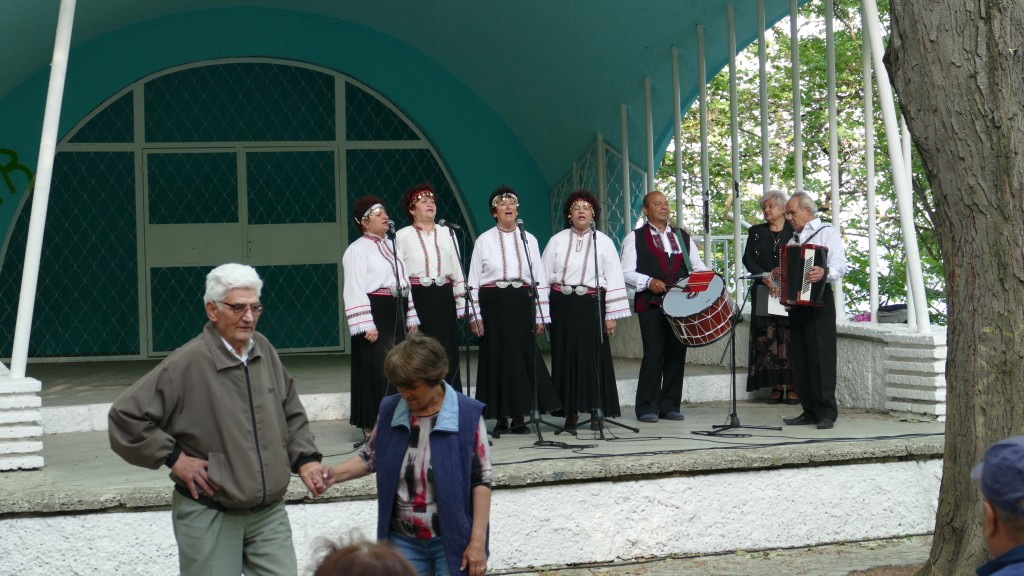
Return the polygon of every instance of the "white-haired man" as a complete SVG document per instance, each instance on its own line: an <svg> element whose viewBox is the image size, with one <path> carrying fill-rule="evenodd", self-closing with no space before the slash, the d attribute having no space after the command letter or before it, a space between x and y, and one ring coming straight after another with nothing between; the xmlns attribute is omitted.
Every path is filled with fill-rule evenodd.
<svg viewBox="0 0 1024 576"><path fill-rule="evenodd" d="M251 266L225 263L211 271L206 278L205 310L208 321L202 333L171 354L116 400L108 415L111 448L130 464L156 469L166 464L173 480L172 521L179 551L179 565L181 574L237 574L262 575L295 574L297 569L291 531L283 500L294 470L315 497L326 488L319 474L321 457L292 379L270 342L254 329L264 308L260 301L262 281Z"/></svg>
<svg viewBox="0 0 1024 576"><path fill-rule="evenodd" d="M840 282L848 267L842 237L833 226L822 223L816 214L816 205L808 194L800 192L793 195L786 205L786 216L795 231L789 244L813 244L828 247L826 266L812 266L805 279L813 283L826 282L820 307L791 307L789 314L791 345L790 350L794 381L797 387L803 411L798 417L783 420L788 425L815 425L820 429L832 429L838 416L838 409L835 396L837 352L836 311L832 286ZM780 277L781 269L775 268L772 275L776 280Z"/></svg>

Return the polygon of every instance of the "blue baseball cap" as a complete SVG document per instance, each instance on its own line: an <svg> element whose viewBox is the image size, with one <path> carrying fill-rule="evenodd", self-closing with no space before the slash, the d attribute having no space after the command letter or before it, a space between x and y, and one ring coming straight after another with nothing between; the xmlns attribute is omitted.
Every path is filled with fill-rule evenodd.
<svg viewBox="0 0 1024 576"><path fill-rule="evenodd" d="M1024 517L1024 436L1016 436L999 441L989 447L986 451L983 462L978 464L971 472L971 477L976 480L980 480L980 488L986 499L1005 512L1015 516Z"/></svg>

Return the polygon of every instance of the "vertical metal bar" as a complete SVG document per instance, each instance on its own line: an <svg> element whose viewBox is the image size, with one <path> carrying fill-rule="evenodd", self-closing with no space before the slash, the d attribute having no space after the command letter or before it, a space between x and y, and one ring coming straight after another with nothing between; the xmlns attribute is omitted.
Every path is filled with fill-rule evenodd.
<svg viewBox="0 0 1024 576"><path fill-rule="evenodd" d="M645 114L647 155L647 173L645 190L652 190L654 185L656 175L654 149L652 91L651 78L647 76L644 80L645 94Z"/></svg>
<svg viewBox="0 0 1024 576"><path fill-rule="evenodd" d="M883 52L880 21L876 7L872 0L862 0L862 8L864 12L864 29L870 40L872 61L875 75L887 141L887 149L893 172L893 182L896 190L897 202L907 258L907 266L910 273L913 297L917 305L915 309L919 332L923 333L929 331L928 309L924 286L920 257L913 220L913 208L912 193L907 184L907 179L900 176L907 168L904 163L892 88L882 60Z"/></svg>
<svg viewBox="0 0 1024 576"><path fill-rule="evenodd" d="M793 145L794 165L794 192L803 192L803 154L801 104L800 61L799 34L799 21L797 0L790 0L791 64L792 103L791 103L793 118L794 141Z"/></svg>
<svg viewBox="0 0 1024 576"><path fill-rule="evenodd" d="M707 81L704 40L704 31L703 26L697 25L697 54L699 101L700 142L701 158L701 178L703 211L704 261L706 266L710 267L712 250L709 213L710 207L710 191L708 129Z"/></svg>
<svg viewBox="0 0 1024 576"><path fill-rule="evenodd" d="M908 190L912 190L912 153L911 149L912 143L911 137L904 117L901 114L900 120L903 160L905 169L902 177ZM909 262L905 269L905 276L907 297L908 325L912 328L917 328L916 308L917 302L912 293L912 286L909 269ZM926 301L923 305L927 306Z"/></svg>
<svg viewBox="0 0 1024 576"><path fill-rule="evenodd" d="M673 107L674 135L675 181L676 226L681 228L683 224L682 209L683 204L682 197L682 161L683 163L681 136L681 97L678 58L678 50L677 46L672 46L671 52L672 56Z"/></svg>
<svg viewBox="0 0 1024 576"><path fill-rule="evenodd" d="M607 197L607 181L606 168L605 147L602 133L598 133L596 137L595 146L595 151L597 163L597 183L598 187L597 194L599 202L604 206L604 201Z"/></svg>
<svg viewBox="0 0 1024 576"><path fill-rule="evenodd" d="M841 217L841 207L839 177L838 154L837 108L836 99L836 77L834 27L833 0L825 0L826 56L827 67L829 154L832 224L836 231L842 234ZM834 297L838 316L843 317L845 313L845 295L842 283L838 282L834 287Z"/></svg>
<svg viewBox="0 0 1024 576"><path fill-rule="evenodd" d="M877 322L877 317L879 302L878 273L877 226L877 217L875 175L875 148L873 90L873 83L871 74L871 53L870 42L866 35L862 33L862 63L864 102L864 120L865 164L868 221L869 263L869 306L872 322Z"/></svg>
<svg viewBox="0 0 1024 576"><path fill-rule="evenodd" d="M58 17L51 69L44 114L27 242L12 351L11 377L19 379L25 376L33 313L37 287L42 245L56 149L60 118L76 4L76 0L61 0Z"/></svg>
<svg viewBox="0 0 1024 576"><path fill-rule="evenodd" d="M742 261L741 244L741 236L742 232L741 193L740 185L741 175L739 145L738 107L737 84L736 45L734 6L730 4L726 6L727 12L729 63L729 92L731 155L731 184L733 196L733 278L737 279L734 283L734 297L737 302L741 302L742 284L738 279L742 274L740 267Z"/></svg>
<svg viewBox="0 0 1024 576"><path fill-rule="evenodd" d="M771 188L770 144L769 127L769 115L767 85L767 64L765 30L766 22L764 0L757 0L758 38L759 86L760 124L762 167L762 194L767 193Z"/></svg>
<svg viewBox="0 0 1024 576"><path fill-rule="evenodd" d="M629 152L628 129L628 107L624 104L620 104L621 141L622 181L622 193L624 197L628 198L630 185L629 176ZM601 222L601 228L603 232L607 232L607 218ZM601 205L606 207L607 197L601 198Z"/></svg>

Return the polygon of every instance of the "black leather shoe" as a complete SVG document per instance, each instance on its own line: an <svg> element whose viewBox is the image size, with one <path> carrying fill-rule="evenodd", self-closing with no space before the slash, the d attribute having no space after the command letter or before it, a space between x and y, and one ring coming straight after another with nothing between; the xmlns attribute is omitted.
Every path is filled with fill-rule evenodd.
<svg viewBox="0 0 1024 576"><path fill-rule="evenodd" d="M803 413L798 416L794 418L784 418L783 420L786 425L808 425L817 424L818 420L806 413Z"/></svg>
<svg viewBox="0 0 1024 576"><path fill-rule="evenodd" d="M827 418L822 418L817 424L817 429L832 429L834 426L834 421Z"/></svg>

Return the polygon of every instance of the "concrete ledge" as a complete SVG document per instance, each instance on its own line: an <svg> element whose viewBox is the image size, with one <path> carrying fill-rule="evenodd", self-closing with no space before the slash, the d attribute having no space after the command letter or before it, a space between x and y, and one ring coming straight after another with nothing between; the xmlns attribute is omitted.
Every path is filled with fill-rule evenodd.
<svg viewBox="0 0 1024 576"><path fill-rule="evenodd" d="M38 395L21 395L15 394L13 395L0 395L0 410L4 410L30 408L39 408L43 402Z"/></svg>
<svg viewBox="0 0 1024 576"><path fill-rule="evenodd" d="M9 376L5 376L0 379L0 394L4 395L17 394L36 393L40 392L42 387L40 381L36 379L27 377L21 378L13 378Z"/></svg>
<svg viewBox="0 0 1024 576"><path fill-rule="evenodd" d="M36 425L14 425L10 426L4 426L0 427L0 439L19 439L39 437L43 435L43 431L42 426Z"/></svg>
<svg viewBox="0 0 1024 576"><path fill-rule="evenodd" d="M0 471L24 470L38 469L44 467L44 461L43 457L37 454L25 454L21 455L6 456L0 457ZM41 443L38 449L41 450Z"/></svg>

